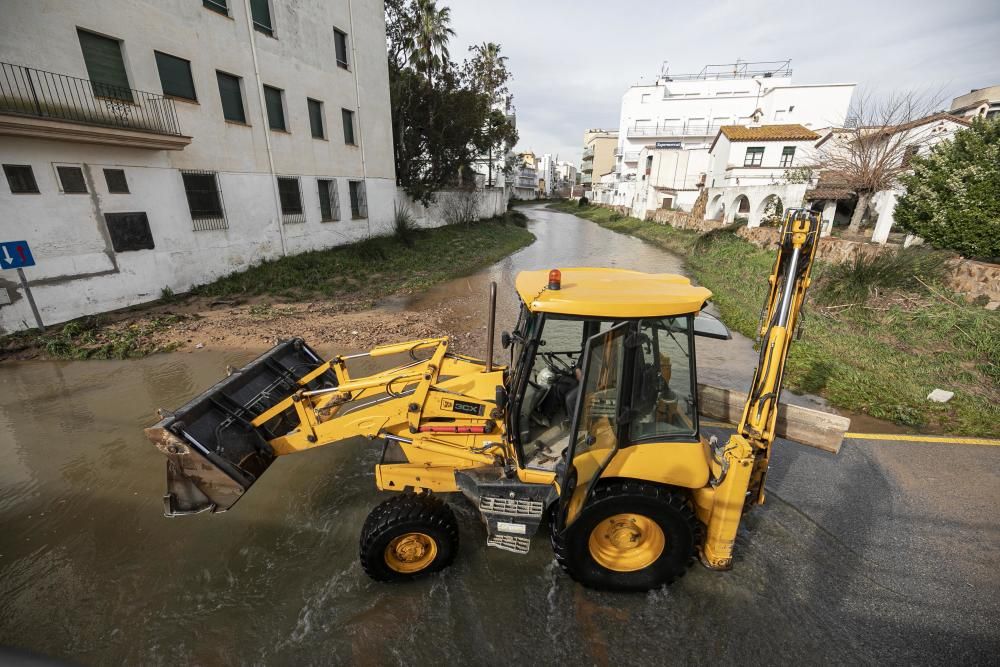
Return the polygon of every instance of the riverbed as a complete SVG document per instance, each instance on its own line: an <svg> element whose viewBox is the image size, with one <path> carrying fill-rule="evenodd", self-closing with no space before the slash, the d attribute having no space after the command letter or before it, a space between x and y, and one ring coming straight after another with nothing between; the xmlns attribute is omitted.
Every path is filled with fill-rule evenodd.
<svg viewBox="0 0 1000 667"><path fill-rule="evenodd" d="M769 502L749 515L738 538L734 570L720 574L696 566L675 585L643 595L598 593L574 585L555 565L546 534L537 535L526 557L486 548L484 532L473 509L458 499L461 549L454 565L444 572L403 586L370 582L357 563L358 534L367 512L382 499L372 476L380 451L365 441L354 441L280 459L230 513L171 519L163 518L164 459L141 435L159 407L176 407L261 350L202 349L127 361L5 363L0 368L0 608L0 643L86 664L492 664L528 661L539 664L788 663L981 663L998 651L997 511L1000 507L1000 448L847 443L838 456L779 441L768 481ZM489 281L499 283L498 330L512 326L517 310L512 280L519 270L589 265L683 273L683 259L568 214L530 207L534 244L474 275L380 305L384 310L431 314L447 302L445 328L470 334L458 349L480 355ZM732 341L699 341L699 380L727 386L746 386L754 367L751 342L738 336ZM313 340L323 353L344 352Z"/></svg>

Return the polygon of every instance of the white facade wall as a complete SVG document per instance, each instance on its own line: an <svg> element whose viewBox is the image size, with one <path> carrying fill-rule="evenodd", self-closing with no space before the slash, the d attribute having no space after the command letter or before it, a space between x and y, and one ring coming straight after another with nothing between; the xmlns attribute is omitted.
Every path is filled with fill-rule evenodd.
<svg viewBox="0 0 1000 667"><path fill-rule="evenodd" d="M620 116L617 172L620 182L638 179L635 185L618 188L618 199L626 198L629 190L637 195L629 203L642 218L646 212L645 203L654 199L652 194L642 192L641 172L646 166L638 158L644 149L655 149L657 141L680 142L681 150L698 152L706 173L709 166L708 150L721 125L750 125L757 110L760 124L800 123L808 128L820 128L844 124L855 84L794 85L791 76L776 75L771 77L677 80L662 78L652 85L633 86L623 95Z"/></svg>
<svg viewBox="0 0 1000 667"><path fill-rule="evenodd" d="M711 154L709 172L706 179L708 187L717 187L747 185L759 185L784 182L785 172L791 169L797 169L815 166L816 151L815 140L740 141L732 142L724 135L720 135ZM761 165L757 167L745 167L746 155L750 147L764 149ZM782 153L786 147L794 147L795 151L789 166L781 166Z"/></svg>
<svg viewBox="0 0 1000 667"><path fill-rule="evenodd" d="M41 0L9 4L0 23L0 61L86 79L88 75L77 36L78 27L120 40L131 88L159 94L161 90L154 50L190 60L198 102L174 101L181 131L193 139L183 150L170 151L6 136L0 142L0 163L31 165L41 194L11 194L5 179L0 184L0 240L28 240L38 265L25 270L45 322L49 324L158 298L164 287L179 292L266 259L343 244L390 230L396 196L382 3L372 0L332 3L315 0L272 4L273 38L251 29L243 2L229 0L230 18L185 0L111 0L98 4ZM194 231L179 169L216 171L228 230ZM146 212L156 248L115 253L103 217L105 212ZM242 78L246 124L225 121L216 78L217 69ZM305 216L304 223L281 224L275 175L298 177ZM11 331L33 321L11 271L0 279L14 303L0 308L0 330ZM283 89L287 132L269 130L262 104L260 83ZM340 222L320 222L317 178L335 180L339 190ZM88 194L62 194L53 166L62 162L81 166L88 178ZM351 220L348 180L364 181L368 217ZM306 98L323 101L325 139L311 137ZM124 169L130 194L109 194L102 171L106 167ZM348 33L349 69L336 66L333 27ZM355 111L356 146L345 144L340 109Z"/></svg>

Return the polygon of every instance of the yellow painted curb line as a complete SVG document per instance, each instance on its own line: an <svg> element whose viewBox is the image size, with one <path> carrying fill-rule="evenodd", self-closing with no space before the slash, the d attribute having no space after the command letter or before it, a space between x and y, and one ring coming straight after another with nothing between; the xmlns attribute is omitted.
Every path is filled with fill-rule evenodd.
<svg viewBox="0 0 1000 667"><path fill-rule="evenodd" d="M1000 439L964 437L936 436L931 436L900 434L877 434L855 433L849 432L845 434L845 438L875 440L888 440L906 442L923 442L949 444L962 444L996 446L1000 446Z"/></svg>

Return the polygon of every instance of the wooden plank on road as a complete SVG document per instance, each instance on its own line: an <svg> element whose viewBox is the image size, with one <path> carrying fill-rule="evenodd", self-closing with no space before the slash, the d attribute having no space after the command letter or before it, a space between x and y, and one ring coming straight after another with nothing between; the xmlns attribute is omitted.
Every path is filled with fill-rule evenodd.
<svg viewBox="0 0 1000 667"><path fill-rule="evenodd" d="M775 430L776 436L833 453L837 453L850 426L849 418L799 406L781 403L779 407ZM700 414L732 424L739 423L747 397L746 392L698 384Z"/></svg>

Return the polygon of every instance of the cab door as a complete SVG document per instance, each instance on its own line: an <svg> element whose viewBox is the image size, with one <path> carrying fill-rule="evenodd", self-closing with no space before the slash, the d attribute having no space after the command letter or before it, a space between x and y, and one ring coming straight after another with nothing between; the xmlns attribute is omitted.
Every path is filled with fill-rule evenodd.
<svg viewBox="0 0 1000 667"><path fill-rule="evenodd" d="M563 530L575 521L586 502L592 488L619 448L624 412L622 398L628 385L627 342L634 323L621 323L588 339L584 352L583 374L579 389L565 468L559 481L561 492L556 529Z"/></svg>

